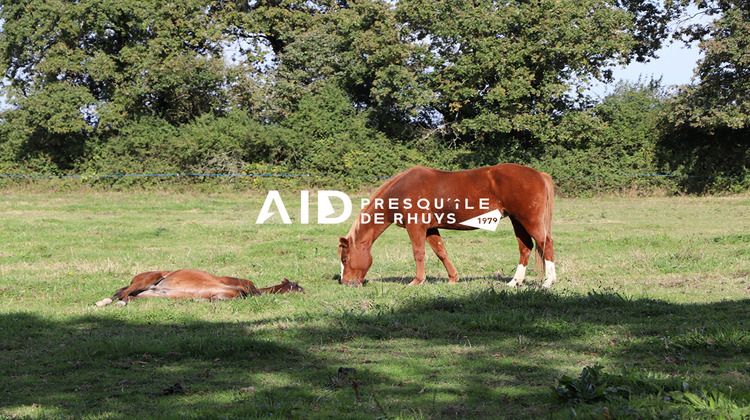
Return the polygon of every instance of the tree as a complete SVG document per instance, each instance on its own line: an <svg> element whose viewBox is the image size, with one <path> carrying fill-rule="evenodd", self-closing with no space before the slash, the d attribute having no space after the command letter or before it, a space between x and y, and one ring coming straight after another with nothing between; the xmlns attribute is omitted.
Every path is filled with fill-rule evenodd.
<svg viewBox="0 0 750 420"><path fill-rule="evenodd" d="M681 34L687 42L699 41L699 46L706 56L699 62L696 72L699 81L696 85L687 87L682 96L683 100L677 108L677 122L687 124L706 129L737 129L750 128L750 0L722 0L720 1L703 1L696 3L701 11L709 16L719 16L708 24L694 24Z"/></svg>
<svg viewBox="0 0 750 420"><path fill-rule="evenodd" d="M392 5L381 0L343 1L323 1L299 3L283 2L256 2L250 12L241 14L232 20L232 33L249 44L247 71L239 76L233 90L242 106L255 109L275 121L282 121L295 111L300 101L334 85L344 90L353 106L367 113L372 124L394 136L414 114L414 104L398 107L403 92L417 85L414 74L409 71L410 50L414 48L401 40L398 22ZM271 67L251 66L258 62L273 63Z"/></svg>
<svg viewBox="0 0 750 420"><path fill-rule="evenodd" d="M284 119L300 99L332 81L344 89L356 107L367 112L373 125L392 136L397 136L410 126L436 130L459 144L468 144L478 139L482 142L499 142L509 137L543 137L560 115L580 100L575 91L592 79L611 80L608 67L635 59L646 60L660 46L673 10L662 8L652 2L591 0L566 2L548 0L499 2L492 0L404 0L394 3L379 0L335 1L320 0L315 2L264 1L253 3L252 12L237 20L237 33L267 42L277 66L266 74L270 82L259 87L254 80L244 79L245 92L268 88L274 93L277 107L268 107L277 118ZM246 94L250 105L260 105L268 96Z"/></svg>
<svg viewBox="0 0 750 420"><path fill-rule="evenodd" d="M421 63L417 70L420 81L433 93L429 113L437 113L446 131L466 141L473 138L491 138L500 134L502 142L509 140L507 135L543 137L555 119L573 105L576 99L570 92L594 79L609 80L611 76L606 67L619 63L626 63L634 57L645 57L655 43L644 45L638 35L647 32L646 28L635 28L636 16L615 4L595 0L571 2L546 1L520 2L421 0L406 0L398 3L397 8L410 41L423 47L421 55L413 58ZM649 17L656 21L665 21L665 16L656 14ZM651 41L661 37L652 34Z"/></svg>
<svg viewBox="0 0 750 420"><path fill-rule="evenodd" d="M0 16L4 21L0 41L0 70L11 83L7 90L9 100L15 107L6 118L17 130L10 139L21 160L38 157L51 160L62 169L69 168L82 156L93 138L106 139L141 117L153 116L175 124L187 122L204 113L221 111L227 105L221 42L220 10L201 1L161 2L141 0L35 0L27 1L3 0Z"/></svg>
<svg viewBox="0 0 750 420"><path fill-rule="evenodd" d="M159 2L140 0L42 0L20 1L4 1L0 13L5 22L0 39L0 69L10 81L10 100L21 110L32 110L39 120L39 127L52 133L95 129L118 128L128 121L143 115L157 116L176 123L185 122L198 115L218 109L226 104L220 88L223 84L221 30L217 18L218 10L199 1Z"/></svg>
<svg viewBox="0 0 750 420"><path fill-rule="evenodd" d="M509 156L523 161L556 140L556 126L567 112L586 103L582 90L590 80L610 80L610 66L648 58L663 40L671 10L651 1L621 0L513 0L501 2L494 0L316 0L301 2L289 0L160 2L151 0L8 0L1 3L0 16L6 22L0 34L0 69L12 84L6 89L15 108L4 118L18 130L5 131L0 140L25 158L29 151L41 151L40 158L49 157L61 168L69 168L128 127L148 118L179 127L208 114L219 117L239 108L258 123L289 128L288 122L315 109L311 104L334 104L364 128L355 137L368 133L402 147L441 143L476 152L463 162L473 165L494 163ZM230 45L246 57L233 65L224 57Z"/></svg>
<svg viewBox="0 0 750 420"><path fill-rule="evenodd" d="M695 176L684 180L684 188L697 192L710 192L732 190L745 191L750 183L750 78L750 3L746 0L711 0L696 2L700 11L715 19L708 23L697 24L680 33L686 41L697 41L705 56L699 63L696 71L697 83L684 87L672 104L673 108L667 119L667 130L659 144L661 164L665 171Z"/></svg>

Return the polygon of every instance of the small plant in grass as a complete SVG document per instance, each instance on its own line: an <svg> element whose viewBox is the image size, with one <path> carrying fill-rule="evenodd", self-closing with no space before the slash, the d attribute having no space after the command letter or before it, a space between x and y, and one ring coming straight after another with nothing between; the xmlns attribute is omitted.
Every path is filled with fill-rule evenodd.
<svg viewBox="0 0 750 420"><path fill-rule="evenodd" d="M750 417L750 409L748 395L733 395L731 388L726 392L714 389L707 391L703 389L692 390L687 382L679 378L659 378L636 371L624 371L620 374L610 374L603 372L603 367L599 365L585 367L577 379L569 376L558 377L558 386L552 389L558 401L575 406L568 413L571 417L582 418L682 418L686 416L693 418L715 418L744 419Z"/></svg>
<svg viewBox="0 0 750 420"><path fill-rule="evenodd" d="M685 347L701 349L701 348L728 353L747 353L750 349L750 333L738 327L731 326L726 327L704 328L696 328L685 333L680 340Z"/></svg>
<svg viewBox="0 0 750 420"><path fill-rule="evenodd" d="M554 388L554 392L558 399L567 403L585 403L596 402L610 399L614 396L627 396L633 391L630 387L624 384L620 385L615 384L611 375L602 372L603 367L599 365L588 366L583 369L579 378L573 378L566 375L558 379L559 386Z"/></svg>
<svg viewBox="0 0 750 420"><path fill-rule="evenodd" d="M675 393L671 394L672 399L677 403L684 405L691 410L692 414L702 417L713 418L746 419L750 417L750 407L747 400L741 401L732 398L731 393L727 394L714 390L708 392L684 393Z"/></svg>

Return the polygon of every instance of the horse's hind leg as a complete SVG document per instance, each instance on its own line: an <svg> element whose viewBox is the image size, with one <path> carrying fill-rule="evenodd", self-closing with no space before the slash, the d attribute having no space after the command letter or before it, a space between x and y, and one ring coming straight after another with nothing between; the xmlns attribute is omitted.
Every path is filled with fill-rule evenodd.
<svg viewBox="0 0 750 420"><path fill-rule="evenodd" d="M525 281L526 270L532 249L533 249L533 242L531 236L520 222L513 217L510 217L519 246L520 258L516 271L512 279L507 284L508 286L513 287L519 286Z"/></svg>
<svg viewBox="0 0 750 420"><path fill-rule="evenodd" d="M449 259L447 251L437 228L429 228L426 233L426 239L429 244L446 269L449 277L449 283L456 283L458 279L458 273L452 262Z"/></svg>
<svg viewBox="0 0 750 420"><path fill-rule="evenodd" d="M106 306L112 303L113 303L114 299L117 299L119 294L123 292L124 290L128 288L128 286L126 286L121 288L116 292L112 298L106 298L102 300L95 302L95 305L99 307Z"/></svg>
<svg viewBox="0 0 750 420"><path fill-rule="evenodd" d="M163 279L171 272L164 271L152 271L139 274L131 281L131 284L118 290L114 295L112 299L119 299L122 301L117 303L123 305L128 303L129 300L145 290L146 290Z"/></svg>
<svg viewBox="0 0 750 420"><path fill-rule="evenodd" d="M544 288L550 288L553 282L556 281L556 273L554 259L553 241L551 236L543 226L538 225L536 226L530 226L527 230L536 243L536 247L535 266L540 275L543 275L545 280L542 286Z"/></svg>
<svg viewBox="0 0 750 420"><path fill-rule="evenodd" d="M556 280L556 273L554 260L553 241L550 235L547 234L540 248L540 243L537 239L537 252L536 259L544 261L544 278L545 280L542 286L544 288L550 288Z"/></svg>

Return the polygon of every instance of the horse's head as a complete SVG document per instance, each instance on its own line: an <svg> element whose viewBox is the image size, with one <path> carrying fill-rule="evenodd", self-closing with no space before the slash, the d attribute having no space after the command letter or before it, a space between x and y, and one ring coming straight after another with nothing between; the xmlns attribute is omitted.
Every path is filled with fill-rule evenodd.
<svg viewBox="0 0 750 420"><path fill-rule="evenodd" d="M303 287L299 286L297 282L292 282L285 278L282 279L281 287L280 291L277 293L299 292L301 292L306 293L306 292Z"/></svg>
<svg viewBox="0 0 750 420"><path fill-rule="evenodd" d="M338 252L341 260L341 265L342 269L340 282L344 285L355 286L361 286L369 269L372 264L372 257L368 249L359 249L354 247L349 238L340 237L340 243L338 248Z"/></svg>

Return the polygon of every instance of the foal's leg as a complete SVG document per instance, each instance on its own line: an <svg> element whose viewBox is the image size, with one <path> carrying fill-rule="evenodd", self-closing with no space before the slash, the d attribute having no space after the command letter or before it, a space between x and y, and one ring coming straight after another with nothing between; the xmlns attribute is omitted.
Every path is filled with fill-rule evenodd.
<svg viewBox="0 0 750 420"><path fill-rule="evenodd" d="M510 282L507 283L508 286L513 287L520 286L525 279L526 271L531 252L533 248L533 242L531 236L520 222L513 217L510 217L519 246L520 257L518 266L514 275Z"/></svg>
<svg viewBox="0 0 750 420"><path fill-rule="evenodd" d="M121 300L116 304L123 306L127 304L129 300L141 292L158 282L171 272L167 271L151 271L138 274L132 280L130 285L123 287L116 292L112 298L107 298L103 300L96 302L96 306L105 306L112 303L116 298Z"/></svg>
<svg viewBox="0 0 750 420"><path fill-rule="evenodd" d="M426 229L420 225L406 225L406 229L411 241L414 258L416 265L416 274L414 280L408 285L418 285L424 282L426 278L424 261L425 255L425 249Z"/></svg>
<svg viewBox="0 0 750 420"><path fill-rule="evenodd" d="M225 300L230 300L242 296L242 293L238 290L230 288L221 288L211 292L208 300L212 301Z"/></svg>
<svg viewBox="0 0 750 420"><path fill-rule="evenodd" d="M449 277L449 283L456 283L458 279L458 273L454 266L448 257L447 251L442 241L442 239L437 228L431 228L426 230L426 239L429 244L446 269Z"/></svg>

